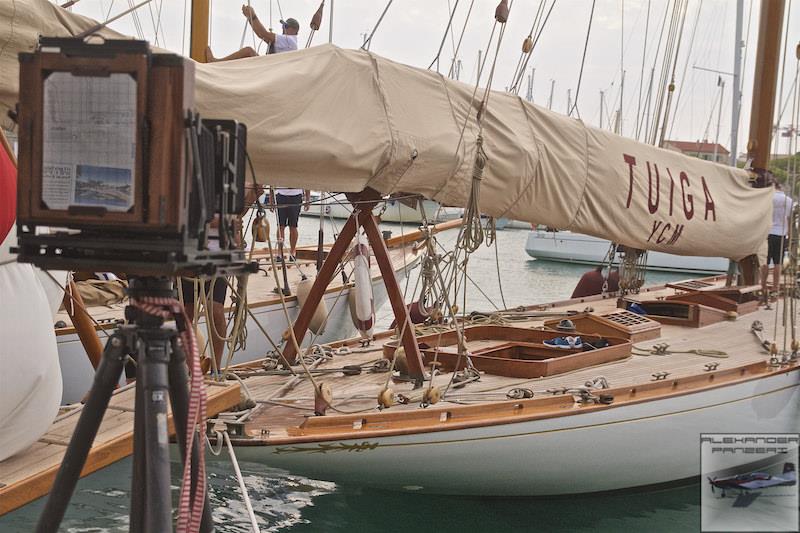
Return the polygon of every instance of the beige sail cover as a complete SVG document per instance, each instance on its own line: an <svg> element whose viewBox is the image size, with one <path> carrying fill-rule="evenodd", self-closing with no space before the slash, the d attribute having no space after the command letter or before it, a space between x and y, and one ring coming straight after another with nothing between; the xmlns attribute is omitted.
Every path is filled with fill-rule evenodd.
<svg viewBox="0 0 800 533"><path fill-rule="evenodd" d="M369 186L383 193L418 193L447 205L464 206L473 185L473 165L479 128L475 118L481 91L473 100L473 87L444 77L437 73L396 63L371 53L325 45L295 52L197 66L196 95L202 116L238 119L248 126L248 148L260 180L277 185L332 191L360 191ZM757 252L765 240L771 220L771 191L751 189L745 172L632 141L525 102L517 96L493 91L483 118L482 135L488 160L480 185L480 211L493 216L517 219L606 238L628 246L687 255L719 256L737 259ZM37 27L65 36L88 20L57 9L42 0L16 3L40 6L39 17L24 19L16 30L30 39L19 50L33 48ZM15 90L5 79L0 96L4 104L14 98ZM7 16L9 1L0 0L0 17ZM6 71L8 49L0 57L0 66Z"/></svg>

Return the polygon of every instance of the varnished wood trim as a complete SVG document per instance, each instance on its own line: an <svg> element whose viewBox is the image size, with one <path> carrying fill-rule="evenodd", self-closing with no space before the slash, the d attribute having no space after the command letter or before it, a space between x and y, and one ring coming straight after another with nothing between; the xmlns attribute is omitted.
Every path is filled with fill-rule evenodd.
<svg viewBox="0 0 800 533"><path fill-rule="evenodd" d="M615 396L612 405L591 405L577 406L570 395L519 400L511 400L472 406L455 406L446 408L431 408L424 410L388 412L360 415L341 415L309 418L306 422L309 426L320 426L326 418L332 426L328 431L303 434L303 427L296 428L297 434L289 437L238 439L235 444L249 446L266 446L307 443L331 440L344 440L457 430L525 422L587 413L673 398L740 384L759 379L800 371L800 361L779 370L771 370L764 361L672 380L645 383L641 385L608 389L596 392ZM374 426L382 421L403 420L408 417L412 423L421 416L430 421L427 425L408 425L385 429L369 429L371 420ZM360 419L367 422L362 424L363 430L352 430L353 422ZM439 421L443 412L450 412L446 422ZM562 400L553 411L553 398ZM338 428L350 427L347 431ZM544 412L537 407L545 407Z"/></svg>

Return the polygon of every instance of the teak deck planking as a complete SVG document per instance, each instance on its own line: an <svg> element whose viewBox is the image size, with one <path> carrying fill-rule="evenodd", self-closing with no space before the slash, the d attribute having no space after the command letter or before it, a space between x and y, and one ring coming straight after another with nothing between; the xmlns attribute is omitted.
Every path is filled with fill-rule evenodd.
<svg viewBox="0 0 800 533"><path fill-rule="evenodd" d="M338 415L331 412L325 417L313 417L313 388L306 378L279 397L272 397L286 384L286 378L277 376L248 376L243 380L258 405L245 425L246 438L235 438L235 444L253 446L279 444L328 438L355 438L364 435L369 423L379 420L395 420L398 430L414 431L430 425L419 420L437 420L444 415L449 425L457 419L484 422L516 401L501 401L508 390L515 387L525 387L540 391L553 388L578 387L599 376L607 378L617 403L645 400L757 377L768 372L792 370L797 364L774 370L765 365L768 357L750 330L750 324L757 319L763 323L765 331L770 331L775 318L775 310L760 310L702 327L662 324L660 337L636 343L636 348L645 349L667 342L671 351L698 349L721 350L727 352L728 358L717 358L689 353L674 353L667 355L634 355L628 358L548 377L525 379L483 374L480 380L450 393L454 400L468 405L461 406L446 401L423 410L419 408L421 389L414 391L410 383L390 383L395 392L412 398L408 405L396 405L381 412L376 409L355 416ZM332 386L335 406L350 411L374 408L377 404L377 396L386 378L386 373L365 373L357 376L325 375L319 378ZM582 311L590 306L598 316L616 310L616 298L597 296L530 307L529 311ZM348 343L356 352L346 356L335 356L333 360L319 365L320 369L365 363L382 357L385 343L395 340L388 335L381 335L369 348L361 349L355 341ZM563 412L563 406L557 409L552 406L573 402L572 396L556 396L555 405L538 395L534 399L518 401L526 405L528 415L548 416L548 412ZM660 300L676 293L676 288L654 287L644 291L636 299ZM513 322L514 327L537 328L552 317ZM486 349L493 341L477 340L466 343L470 351ZM451 373L443 372L435 378L435 384L443 388L450 379ZM488 400L472 393L498 392L497 396ZM657 380L652 374L667 372L666 379ZM707 279L718 285L724 281L723 277ZM706 369L707 363L719 363L715 370ZM581 406L581 411L607 406ZM240 367L257 369L257 364L251 363Z"/></svg>
<svg viewBox="0 0 800 533"><path fill-rule="evenodd" d="M28 449L0 463L0 516L24 505L48 493L65 453L70 438L82 410L82 406L76 406L58 416L49 430ZM133 412L135 389L131 385L118 389L112 397L81 475L82 477L131 455L133 446ZM209 417L229 409L240 403L239 383L229 381L224 383L207 382L207 411ZM170 433L174 433L171 412L169 418Z"/></svg>

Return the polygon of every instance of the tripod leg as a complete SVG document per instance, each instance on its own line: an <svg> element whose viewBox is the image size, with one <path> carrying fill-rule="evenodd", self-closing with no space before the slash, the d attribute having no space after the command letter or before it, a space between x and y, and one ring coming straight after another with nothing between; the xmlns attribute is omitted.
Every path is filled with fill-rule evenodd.
<svg viewBox="0 0 800 533"><path fill-rule="evenodd" d="M185 439L189 397L187 385L188 381L188 374L183 347L177 341L177 337L172 338L172 355L169 365L170 401L172 406L174 424L182 462L185 461ZM192 497L196 491L197 481L197 459L200 453L205 453L202 435L196 434L193 444L191 467L194 474L192 478L191 491ZM200 529L201 533L207 533L213 531L213 522L208 489L205 495L202 519Z"/></svg>
<svg viewBox="0 0 800 533"><path fill-rule="evenodd" d="M144 451L146 446L146 438L144 424L144 388L136 385L136 391L134 417L134 451L132 463L131 500L130 502L129 529L130 533L144 533L143 521L145 512L145 497L147 490L147 486Z"/></svg>
<svg viewBox="0 0 800 533"><path fill-rule="evenodd" d="M112 394L121 374L128 350L125 336L115 333L109 340L104 349L102 360L96 372L91 390L74 431L44 508L37 524L36 531L40 533L57 531L60 525L106 410Z"/></svg>
<svg viewBox="0 0 800 533"><path fill-rule="evenodd" d="M167 367L169 356L169 332L165 330L139 332L144 345L144 353L139 353L138 384L144 391L144 447L146 488L144 498L145 507L144 518L144 531L170 531L172 527L171 482L169 458L169 445L167 421L168 376ZM135 455L140 452L134 450Z"/></svg>

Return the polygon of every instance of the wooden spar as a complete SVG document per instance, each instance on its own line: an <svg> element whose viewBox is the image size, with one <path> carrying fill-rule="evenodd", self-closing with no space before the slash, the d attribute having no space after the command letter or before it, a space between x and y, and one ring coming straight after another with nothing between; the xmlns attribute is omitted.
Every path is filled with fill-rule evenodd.
<svg viewBox="0 0 800 533"><path fill-rule="evenodd" d="M192 0L191 24L190 41L190 56L193 60L203 63L206 61L205 56L205 52L208 45L209 29L210 0Z"/></svg>
<svg viewBox="0 0 800 533"><path fill-rule="evenodd" d="M405 245L405 244L420 240L423 236L423 230L417 230L409 233L388 239L385 241L386 247L390 249ZM456 219L452 220L429 227L429 234L434 235L446 230L461 227L462 221L461 217Z"/></svg>
<svg viewBox="0 0 800 533"><path fill-rule="evenodd" d="M756 187L763 187L770 185L764 177L769 161L776 90L777 86L784 7L784 0L770 0L761 2L758 44L756 55L749 138L747 147L748 159L752 160L751 167L757 174Z"/></svg>
<svg viewBox="0 0 800 533"><path fill-rule="evenodd" d="M761 2L758 44L756 55L749 138L747 148L750 167L755 174L754 187L765 187L770 184L766 174L770 153L775 94L776 93L784 8L784 0L770 0ZM739 260L742 285L753 285L758 283L759 274L758 259L754 254Z"/></svg>
<svg viewBox="0 0 800 533"><path fill-rule="evenodd" d="M403 294L395 274L387 249L386 244L383 240L375 218L371 209L359 212L359 221L365 230L368 241L371 246L382 275L384 285L386 288L398 328L402 333L402 342L408 362L409 375L420 379L424 377L424 365L417 341L409 314L409 310L404 301Z"/></svg>
<svg viewBox="0 0 800 533"><path fill-rule="evenodd" d="M70 279L64 296L63 305L73 324L80 340L93 367L95 370L99 366L102 356L103 348L92 321L86 310L82 297L74 281Z"/></svg>
<svg viewBox="0 0 800 533"><path fill-rule="evenodd" d="M420 378L424 375L424 366L407 309L388 254L388 250L379 230L372 211L380 199L380 194L370 188L360 193L346 195L349 201L359 207L348 219L334 243L317 275L307 299L294 323L293 328L298 345L301 345L314 313L357 231L359 225L364 227L368 240L380 269L394 313L397 324L407 324L402 340L408 362L409 372L413 377ZM297 356L294 343L288 341L284 351L284 357L292 362Z"/></svg>

